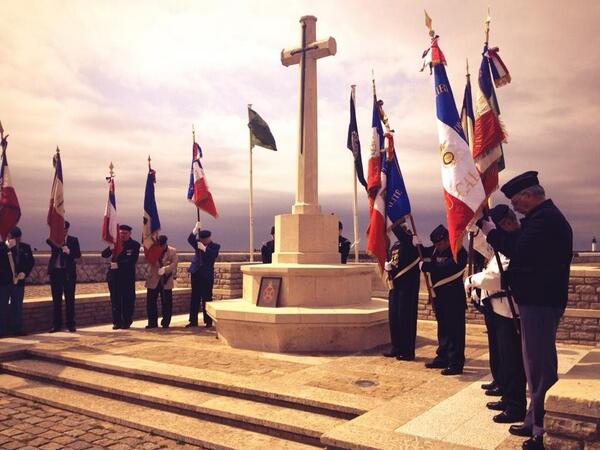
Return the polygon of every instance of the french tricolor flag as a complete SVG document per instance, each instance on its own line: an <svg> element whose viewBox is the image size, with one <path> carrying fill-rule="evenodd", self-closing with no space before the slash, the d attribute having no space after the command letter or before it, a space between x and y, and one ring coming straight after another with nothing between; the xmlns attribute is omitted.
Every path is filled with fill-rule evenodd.
<svg viewBox="0 0 600 450"><path fill-rule="evenodd" d="M435 84L437 124L440 148L441 171L448 229L451 249L455 258L462 245L463 237L467 226L474 220L475 214L479 212L486 197L479 173L476 167L463 131L449 81L445 69L445 59L438 45L438 37L434 36L431 47L433 55L438 55L437 60L432 60Z"/></svg>
<svg viewBox="0 0 600 450"><path fill-rule="evenodd" d="M14 187L12 186L9 168L6 154L7 140L3 133L2 126L0 122L0 130L2 133L1 143L2 153L2 157L0 165L0 237L2 240L6 239L7 235L12 228L18 224L21 214L21 212L17 196Z"/></svg>
<svg viewBox="0 0 600 450"><path fill-rule="evenodd" d="M53 164L55 171L51 193L47 218L47 221L50 231L49 239L57 246L61 248L64 244L64 235L65 213L63 190L63 178L62 165L59 150L57 146L57 151L53 158Z"/></svg>
<svg viewBox="0 0 600 450"><path fill-rule="evenodd" d="M202 151L199 145L194 140L193 147L193 155L191 167L187 199L195 204L197 208L206 212L216 218L218 215L211 192L209 190L203 168L201 164Z"/></svg>
<svg viewBox="0 0 600 450"><path fill-rule="evenodd" d="M114 256L120 253L121 243L119 232L119 226L117 216L115 188L114 177L112 175L107 178L109 189L108 194L108 198L105 209L102 228L102 240L109 244L114 245L113 256Z"/></svg>

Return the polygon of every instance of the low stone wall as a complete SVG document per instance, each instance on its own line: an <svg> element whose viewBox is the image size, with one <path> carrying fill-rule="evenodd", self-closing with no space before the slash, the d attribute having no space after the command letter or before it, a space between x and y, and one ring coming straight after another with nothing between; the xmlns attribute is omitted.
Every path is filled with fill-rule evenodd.
<svg viewBox="0 0 600 450"><path fill-rule="evenodd" d="M588 449L600 449L600 381L598 377L600 370L600 349L595 349L590 352L552 387L547 393L545 404L546 414L544 420L544 426L546 433L544 440L546 449L575 449L579 450Z"/></svg>

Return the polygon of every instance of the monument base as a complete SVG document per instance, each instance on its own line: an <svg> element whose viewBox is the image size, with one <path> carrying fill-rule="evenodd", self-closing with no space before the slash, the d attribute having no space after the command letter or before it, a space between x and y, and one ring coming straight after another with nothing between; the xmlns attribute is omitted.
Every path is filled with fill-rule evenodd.
<svg viewBox="0 0 600 450"><path fill-rule="evenodd" d="M219 338L232 347L270 352L351 352L365 350L389 343L388 304L385 300L374 298L361 304L343 307L282 307L274 308L257 306L243 299L225 300L206 304L208 312L215 322Z"/></svg>

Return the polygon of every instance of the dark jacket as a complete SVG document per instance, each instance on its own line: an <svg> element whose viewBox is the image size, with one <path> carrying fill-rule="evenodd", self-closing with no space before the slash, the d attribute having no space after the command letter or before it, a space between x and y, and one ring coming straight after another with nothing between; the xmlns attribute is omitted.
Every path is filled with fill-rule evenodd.
<svg viewBox="0 0 600 450"><path fill-rule="evenodd" d="M390 278L393 282L394 288L399 288L420 283L419 267L418 263L397 278L395 278L397 275L410 265L419 257L417 248L412 243L412 237L406 233L398 233L399 237L397 241L392 246L389 253L389 260L392 266L392 270L388 272Z"/></svg>
<svg viewBox="0 0 600 450"><path fill-rule="evenodd" d="M115 261L118 265L117 274L118 272L119 279L135 280L135 268L139 255L140 247L140 243L132 239L128 239L127 241L122 242L122 248L118 255L116 256ZM101 252L102 257L107 258L111 257L112 251L110 247L108 247Z"/></svg>
<svg viewBox="0 0 600 450"><path fill-rule="evenodd" d="M422 272L429 272L431 276L432 285L435 286L438 282L459 272L464 270L467 262L467 253L463 247L459 250L456 263L454 260L450 248L439 252L433 247L422 247L423 256L432 259L423 263L422 268ZM458 278L444 285L434 288L436 296L442 299L450 297L459 301L466 302L466 297L464 289L463 277L459 276Z"/></svg>
<svg viewBox="0 0 600 450"><path fill-rule="evenodd" d="M35 262L30 245L22 242L16 245L10 250L3 241L0 245L0 285L8 285L13 283L13 276L21 272L27 277L30 273L34 266ZM15 270L14 275L9 262L8 254L9 250L11 252L13 259ZM24 283L24 280L20 280L17 284L23 287Z"/></svg>
<svg viewBox="0 0 600 450"><path fill-rule="evenodd" d="M188 272L204 278L214 278L214 265L219 253L220 245L214 242L210 242L206 247L205 251L199 250L197 246L199 240L195 234L191 233L188 238L188 243L194 248L195 254L191 262Z"/></svg>
<svg viewBox="0 0 600 450"><path fill-rule="evenodd" d="M342 236L339 236L338 243L338 250L341 255L341 262L342 264L346 264L350 251L351 246L351 242L346 238Z"/></svg>
<svg viewBox="0 0 600 450"><path fill-rule="evenodd" d="M549 198L529 212L521 221L521 229L519 233L507 233L500 229L492 230L486 237L491 246L511 259L506 276L517 304L555 307L564 309L567 303L570 266L573 251L572 240L572 229L560 211Z"/></svg>
<svg viewBox="0 0 600 450"><path fill-rule="evenodd" d="M262 246L261 251L261 257L262 263L268 264L272 263L272 253L273 255L275 249L275 245L274 240L269 240L266 244Z"/></svg>
<svg viewBox="0 0 600 450"><path fill-rule="evenodd" d="M66 271L67 275L72 278L76 278L76 259L81 258L81 253L78 239L73 236L67 236L65 244L69 249L70 253L67 255L62 252L62 247L59 247L49 239L45 242L51 247L51 256L48 265L48 274L52 273L56 267L57 260L61 257L63 261L62 264Z"/></svg>

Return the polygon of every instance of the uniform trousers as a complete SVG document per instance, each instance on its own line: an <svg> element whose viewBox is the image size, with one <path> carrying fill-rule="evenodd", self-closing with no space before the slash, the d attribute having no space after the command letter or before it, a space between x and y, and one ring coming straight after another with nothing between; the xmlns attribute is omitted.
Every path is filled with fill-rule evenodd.
<svg viewBox="0 0 600 450"><path fill-rule="evenodd" d="M523 355L523 360L529 392L531 398L524 425L533 426L533 435L543 435L544 402L546 393L551 386L558 380L557 369L556 333L560 319L565 310L560 308L519 304L519 309L521 321L521 340Z"/></svg>
<svg viewBox="0 0 600 450"><path fill-rule="evenodd" d="M66 324L69 329L75 327L75 299L76 279L68 274L64 268L54 268L50 274L50 280L53 305L53 325L54 329L62 329L62 305L63 293L66 307Z"/></svg>
<svg viewBox="0 0 600 450"><path fill-rule="evenodd" d="M8 284L0 286L0 336L8 336L9 330L14 334L22 334L22 307L24 295L24 286L23 282L18 284Z"/></svg>
<svg viewBox="0 0 600 450"><path fill-rule="evenodd" d="M415 348L417 321L419 282L420 271L415 270L416 277L411 271L402 276L407 278L400 283L396 283L393 289L389 293L389 321L390 333L393 350L400 355L412 358L415 356Z"/></svg>
<svg viewBox="0 0 600 450"><path fill-rule="evenodd" d="M110 295L113 319L113 324L122 327L128 327L132 324L135 302L135 280L128 274L124 275L118 273L118 270L113 269L108 271L107 279Z"/></svg>
<svg viewBox="0 0 600 450"><path fill-rule="evenodd" d="M494 316L496 316L496 314L488 308L484 311L484 320L487 332L489 355L489 364L493 380L499 387L502 384L501 375L499 364L499 348Z"/></svg>
<svg viewBox="0 0 600 450"><path fill-rule="evenodd" d="M160 285L154 289L147 288L147 308L148 326L157 326L158 324L157 302L159 294L161 298L161 311L162 315L161 326L168 327L170 324L172 313L172 289L165 289L161 288Z"/></svg>
<svg viewBox="0 0 600 450"><path fill-rule="evenodd" d="M212 318L206 313L206 303L212 301L212 294L214 281L214 277L206 277L196 272L191 275L192 290L191 295L190 310L189 321L191 325L198 325L198 315L200 308L203 314L203 318L205 325L210 326L212 325Z"/></svg>
<svg viewBox="0 0 600 450"><path fill-rule="evenodd" d="M465 358L464 354L465 348L465 313L466 307L464 291L456 293L443 288L435 289L436 297L433 301L434 310L437 323L437 330L438 344L437 355L434 361L443 363L453 369L463 369Z"/></svg>

